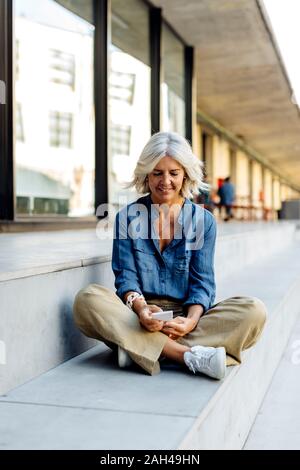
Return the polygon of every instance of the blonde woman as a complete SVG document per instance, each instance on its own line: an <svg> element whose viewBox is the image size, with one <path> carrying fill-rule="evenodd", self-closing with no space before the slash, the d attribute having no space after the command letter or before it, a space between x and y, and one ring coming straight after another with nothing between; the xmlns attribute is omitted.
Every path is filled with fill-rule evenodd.
<svg viewBox="0 0 300 470"><path fill-rule="evenodd" d="M215 304L214 256L216 235L216 223L212 214L189 199L201 189L206 189L200 160L194 155L188 142L178 134L171 132L159 132L151 137L142 152L136 165L133 181L129 184L144 196L119 211L115 219L112 261L112 268L114 272L116 292L101 285L92 284L77 293L74 304L74 316L77 326L86 335L103 341L113 349L117 349L119 366L125 367L135 362L151 375L160 371L160 359L167 358L182 364L194 373L201 373L220 380L226 375L226 365L240 364L242 350L252 346L261 334L266 318L266 308L259 299L251 297L232 297ZM168 321L155 319L155 313L163 310L173 310L174 318Z"/></svg>

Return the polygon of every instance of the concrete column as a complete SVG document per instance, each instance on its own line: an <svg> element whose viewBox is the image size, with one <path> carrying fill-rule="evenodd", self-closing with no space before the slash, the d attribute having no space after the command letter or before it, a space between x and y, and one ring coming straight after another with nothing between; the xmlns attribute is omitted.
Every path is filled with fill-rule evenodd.
<svg viewBox="0 0 300 470"><path fill-rule="evenodd" d="M213 153L213 137L209 134L206 133L205 145L206 161L205 166L206 164L206 172L211 184L215 185L215 168L213 158L214 160Z"/></svg>
<svg viewBox="0 0 300 470"><path fill-rule="evenodd" d="M266 193L265 176L265 168L262 164L261 169L261 183L262 181L261 187L260 198L261 202L262 214L262 219L265 219L265 214L266 200L265 191Z"/></svg>
<svg viewBox="0 0 300 470"><path fill-rule="evenodd" d="M274 184L273 188L274 200L274 209L276 210L280 210L281 206L280 187L280 182L278 178L276 176L274 179L273 185Z"/></svg>
<svg viewBox="0 0 300 470"><path fill-rule="evenodd" d="M236 186L236 193L239 198L239 203L244 204L249 196L250 191L249 190L249 174L248 157L242 152L238 150L236 158Z"/></svg>
<svg viewBox="0 0 300 470"><path fill-rule="evenodd" d="M192 144L193 152L197 155L199 155L199 151L201 147L201 142L199 142L201 135L198 130L197 117L197 79L196 75L197 65L197 55L195 52L195 48L193 48L193 64L192 87Z"/></svg>
<svg viewBox="0 0 300 470"><path fill-rule="evenodd" d="M265 167L263 166L261 166L261 179L262 179L261 194L262 206L264 209L265 205Z"/></svg>
<svg viewBox="0 0 300 470"><path fill-rule="evenodd" d="M253 160L249 159L248 162L248 177L249 195L249 204L252 205L253 205Z"/></svg>
<svg viewBox="0 0 300 470"><path fill-rule="evenodd" d="M270 170L265 168L264 173L264 206L267 211L266 215L268 219L269 220L271 216L271 211L273 208L273 201L272 180L272 174Z"/></svg>
<svg viewBox="0 0 300 470"><path fill-rule="evenodd" d="M218 179L227 177L230 173L230 163L229 144L224 140L219 138L218 136L214 135L212 138L212 144L213 176L213 183L217 188Z"/></svg>
<svg viewBox="0 0 300 470"><path fill-rule="evenodd" d="M204 158L202 150L202 129L200 125L198 123L197 125L196 132L193 131L193 143L192 148L195 155L199 157L202 162L204 161Z"/></svg>
<svg viewBox="0 0 300 470"><path fill-rule="evenodd" d="M243 151L238 150L236 156L236 204L239 206L248 207L249 203L249 175L248 156L242 152ZM249 219L249 209L238 208L236 212L237 218L244 219Z"/></svg>
<svg viewBox="0 0 300 470"><path fill-rule="evenodd" d="M237 153L236 149L232 149L231 147L230 152L230 174L232 183L236 186L237 182L237 166L236 162L237 158Z"/></svg>
<svg viewBox="0 0 300 470"><path fill-rule="evenodd" d="M261 204L261 193L263 184L262 181L262 168L261 164L256 161L253 161L252 166L252 170L253 174L252 179L252 190L253 204L258 208Z"/></svg>
<svg viewBox="0 0 300 470"><path fill-rule="evenodd" d="M287 198L287 187L285 183L281 183L281 202L285 201Z"/></svg>

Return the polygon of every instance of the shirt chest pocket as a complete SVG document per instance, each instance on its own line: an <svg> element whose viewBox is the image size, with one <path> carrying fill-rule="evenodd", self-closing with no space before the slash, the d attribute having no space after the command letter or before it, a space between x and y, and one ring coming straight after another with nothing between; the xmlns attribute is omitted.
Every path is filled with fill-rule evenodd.
<svg viewBox="0 0 300 470"><path fill-rule="evenodd" d="M176 257L174 261L174 272L177 274L183 274L189 271L191 255L192 254L188 252L184 254L176 254Z"/></svg>
<svg viewBox="0 0 300 470"><path fill-rule="evenodd" d="M135 260L138 271L148 272L152 272L156 269L156 264L155 249L147 244L140 240L136 240L133 247Z"/></svg>

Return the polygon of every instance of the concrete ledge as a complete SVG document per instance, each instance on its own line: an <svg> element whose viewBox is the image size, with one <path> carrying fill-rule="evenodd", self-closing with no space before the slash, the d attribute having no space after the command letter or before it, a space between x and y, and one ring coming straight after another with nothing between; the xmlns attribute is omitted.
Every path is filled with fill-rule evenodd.
<svg viewBox="0 0 300 470"><path fill-rule="evenodd" d="M95 345L96 341L90 340L82 335L73 323L72 307L75 295L83 286L93 282L97 282L108 287L113 286L113 275L110 263L104 263L91 265L39 275L16 279L0 283L1 312L0 325L0 339L4 342L6 349L6 364L0 364L0 394L1 394L37 376Z"/></svg>
<svg viewBox="0 0 300 470"><path fill-rule="evenodd" d="M79 231L46 232L19 234L0 234L0 282L57 272L111 261L112 241L113 232L109 230L109 238L104 238L100 230L98 239L96 230L83 230ZM217 278L224 278L243 266L250 264L277 251L284 249L293 239L295 235L296 224L291 222L275 223L242 223L234 222L230 226L222 225L218 226L218 234L216 248L216 272Z"/></svg>
<svg viewBox="0 0 300 470"><path fill-rule="evenodd" d="M242 233L233 231L234 225L230 227L232 231L228 231L220 234L217 238L216 246L215 263L216 279L218 283L237 271L246 267L260 260L286 249L294 239L296 227L294 223L283 223L257 224L253 223L252 225L246 224Z"/></svg>
<svg viewBox="0 0 300 470"><path fill-rule="evenodd" d="M113 289L114 277L111 268L111 240L99 240L94 231L84 231L53 234L18 234L12 239L6 235L0 236L0 244L9 249L5 253L0 273L0 296L1 300L0 339L6 345L7 366L0 365L0 373L1 381L0 390L2 394L52 368L91 347L96 343L81 336L73 323L72 314L73 301L76 294L82 287L94 282L102 284ZM216 276L218 285L242 267L249 266L259 259L267 258L275 251L279 252L292 242L295 230L295 224L235 224L230 227L222 226L217 244L216 263ZM16 258L10 258L13 251ZM49 264L43 264L48 260Z"/></svg>
<svg viewBox="0 0 300 470"><path fill-rule="evenodd" d="M0 235L0 282L12 280L67 270L87 266L93 264L110 262L111 258L112 240L112 234L110 231L110 238L102 239L97 237L96 230L80 230L76 231L46 232L35 233L17 234L4 234Z"/></svg>

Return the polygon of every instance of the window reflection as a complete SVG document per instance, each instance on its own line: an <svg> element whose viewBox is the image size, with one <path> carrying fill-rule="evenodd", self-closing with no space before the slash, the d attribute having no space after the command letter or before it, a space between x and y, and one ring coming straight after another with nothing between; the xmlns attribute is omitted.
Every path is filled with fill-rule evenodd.
<svg viewBox="0 0 300 470"><path fill-rule="evenodd" d="M108 163L109 173L109 202L118 205L121 197L126 195L131 201L137 197L135 191L124 188L124 184L131 179L136 162L143 147L151 135L150 110L150 69L149 46L149 16L148 7L142 2L138 0L112 0L112 13L111 17L112 41L110 45L109 96L109 159Z"/></svg>
<svg viewBox="0 0 300 470"><path fill-rule="evenodd" d="M54 111L49 113L50 125L50 145L53 147L60 147L71 148L73 115L70 113L63 113Z"/></svg>
<svg viewBox="0 0 300 470"><path fill-rule="evenodd" d="M15 140L17 213L31 215L57 215L80 216L94 214L94 132L93 71L94 27L90 22L92 9L92 0L88 0L80 3L76 0L57 1L51 0L15 0L15 94L16 98L15 111Z"/></svg>
<svg viewBox="0 0 300 470"><path fill-rule="evenodd" d="M69 86L74 90L75 74L75 58L74 54L70 54L60 51L61 50L50 49L49 53L50 57L49 65L50 69L50 80L57 83Z"/></svg>
<svg viewBox="0 0 300 470"><path fill-rule="evenodd" d="M184 136L185 134L185 83L184 60L184 44L178 39L167 25L163 22L162 33L162 62L161 109L161 126L163 131L174 131L179 133Z"/></svg>

